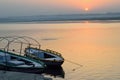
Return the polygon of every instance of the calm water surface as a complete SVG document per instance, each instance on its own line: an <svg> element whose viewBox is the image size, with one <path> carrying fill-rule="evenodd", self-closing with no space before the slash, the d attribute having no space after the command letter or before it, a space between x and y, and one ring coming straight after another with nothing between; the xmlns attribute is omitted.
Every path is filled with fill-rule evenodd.
<svg viewBox="0 0 120 80"><path fill-rule="evenodd" d="M85 22L87 23L62 23L42 24L0 24L0 36L29 36L34 38L40 42L42 46L43 49L47 49L46 48L54 50L60 52L66 60L62 66L65 73L65 78L56 77L48 75L44 75L44 77L48 77L52 79L50 80L120 80L120 33L120 23L91 23ZM6 74L8 73L0 72L0 80L13 80L12 77L13 76L12 73L10 75ZM27 74L28 76L33 75L33 77L31 76L32 77L31 80L46 80L44 79L37 78L42 75L32 74ZM20 78L16 80L27 80L27 78L25 77L21 77L25 74L21 74L15 75ZM82 65L83 66L79 66L77 64L78 64ZM69 62L70 61L75 62L73 63ZM36 79L35 77L36 75L37 77ZM76 64L74 64L74 63L78 63Z"/></svg>

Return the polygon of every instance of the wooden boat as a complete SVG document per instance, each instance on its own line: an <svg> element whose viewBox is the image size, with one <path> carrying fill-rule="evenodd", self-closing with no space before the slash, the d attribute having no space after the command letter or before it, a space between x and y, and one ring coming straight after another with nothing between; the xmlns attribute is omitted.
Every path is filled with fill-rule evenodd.
<svg viewBox="0 0 120 80"><path fill-rule="evenodd" d="M32 58L36 60L42 61L48 66L61 66L63 64L64 60L64 59L60 53L53 51L48 49L44 50L31 47L29 47L25 49L25 56L28 57Z"/></svg>
<svg viewBox="0 0 120 80"><path fill-rule="evenodd" d="M54 51L47 49L45 50L41 49L41 47L40 43L36 40L30 37L24 36L22 37L17 36L13 37L1 37L1 39L0 37L1 41L6 40L8 43L5 48L5 50L6 48L8 52L17 53L21 55L22 56L23 56L27 58L33 59L35 60L44 62L47 66L61 66L63 64L64 60L64 59L61 54L55 51ZM15 48L15 44L17 44L16 46L18 46L18 44L20 44L17 51L17 47ZM13 49L12 47L13 45Z"/></svg>
<svg viewBox="0 0 120 80"><path fill-rule="evenodd" d="M9 71L13 71L26 72L30 72L39 73L43 72L44 68L45 68L45 64L39 61L34 60L27 57L22 56L15 54L13 54L13 53L2 50L0 50L0 69L5 69Z"/></svg>

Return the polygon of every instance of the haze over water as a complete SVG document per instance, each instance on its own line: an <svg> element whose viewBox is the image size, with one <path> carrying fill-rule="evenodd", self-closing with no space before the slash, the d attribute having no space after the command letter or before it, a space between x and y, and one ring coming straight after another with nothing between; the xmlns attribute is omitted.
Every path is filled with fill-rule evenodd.
<svg viewBox="0 0 120 80"><path fill-rule="evenodd" d="M29 36L34 38L39 41L42 46L43 49L47 49L46 48L60 52L66 60L62 66L64 70L65 74L65 78L56 78L52 77L49 75L44 75L51 78L54 80L119 80L120 78L120 68L119 70L120 64L119 65L120 57L119 59L120 53L120 36L119 38L120 30L120 23L103 23L99 22L95 23L90 23L86 21L86 23L46 23L48 24L41 23L43 24L35 23L28 23L24 24L22 23L0 24L0 36ZM79 66L75 64L68 62L67 60L71 61L78 64L79 64L83 66ZM24 77L20 77L21 73L19 76L20 78L17 80L24 80ZM2 77L6 77L4 74ZM38 75L36 74L36 76L40 76ZM12 76L11 79L9 80L12 80Z"/></svg>

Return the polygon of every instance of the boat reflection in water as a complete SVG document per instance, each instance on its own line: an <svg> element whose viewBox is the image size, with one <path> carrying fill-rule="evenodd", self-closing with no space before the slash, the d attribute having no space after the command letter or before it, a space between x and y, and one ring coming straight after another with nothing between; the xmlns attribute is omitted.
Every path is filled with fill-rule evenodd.
<svg viewBox="0 0 120 80"><path fill-rule="evenodd" d="M37 74L39 73L30 73L32 72L28 73L29 72L25 73L24 71L18 72L19 71L15 72L17 71L12 71L0 70L0 80L9 80L7 79L14 80L54 80L51 78L64 78L65 77L65 73L62 67L49 67L45 69L43 73Z"/></svg>
<svg viewBox="0 0 120 80"><path fill-rule="evenodd" d="M22 73L18 72L4 71L1 70L0 73L0 80L53 80L53 79L48 77L44 77L44 75L36 74Z"/></svg>
<svg viewBox="0 0 120 80"><path fill-rule="evenodd" d="M44 72L43 74L53 76L55 78L59 77L60 78L65 78L65 73L62 67L61 66L57 67L52 67L54 66L50 67L47 67Z"/></svg>

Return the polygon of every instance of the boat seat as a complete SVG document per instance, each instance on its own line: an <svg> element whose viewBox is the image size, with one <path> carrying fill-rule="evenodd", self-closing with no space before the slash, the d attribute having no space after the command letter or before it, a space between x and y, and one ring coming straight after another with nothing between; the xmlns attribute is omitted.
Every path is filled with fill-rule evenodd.
<svg viewBox="0 0 120 80"><path fill-rule="evenodd" d="M4 62L12 60L11 59L11 58L9 54L6 54L2 52L0 52L0 62Z"/></svg>
<svg viewBox="0 0 120 80"><path fill-rule="evenodd" d="M7 62L12 65L24 65L26 63L22 61L12 60L11 60Z"/></svg>
<svg viewBox="0 0 120 80"><path fill-rule="evenodd" d="M23 64L25 65L18 65L18 67L33 67L33 65L29 65Z"/></svg>

